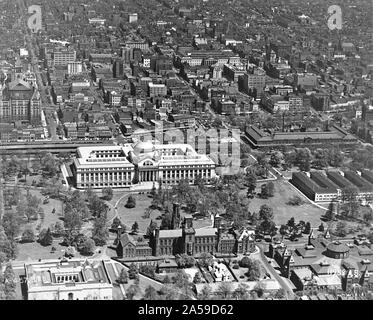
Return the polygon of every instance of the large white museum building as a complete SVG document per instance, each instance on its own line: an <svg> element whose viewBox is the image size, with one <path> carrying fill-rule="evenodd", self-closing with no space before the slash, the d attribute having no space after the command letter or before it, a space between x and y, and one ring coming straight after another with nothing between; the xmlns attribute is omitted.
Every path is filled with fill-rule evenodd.
<svg viewBox="0 0 373 320"><path fill-rule="evenodd" d="M71 169L75 182L76 188L81 189L87 188L98 189L107 187L116 188L120 188L131 187L131 185L146 182L162 182L162 184L171 185L176 184L182 179L187 179L192 184L198 176L208 183L216 176L214 161L210 159L207 155L197 153L189 144L156 144L149 141L145 142L141 141L133 145L128 143L122 146L111 146L79 147Z"/></svg>

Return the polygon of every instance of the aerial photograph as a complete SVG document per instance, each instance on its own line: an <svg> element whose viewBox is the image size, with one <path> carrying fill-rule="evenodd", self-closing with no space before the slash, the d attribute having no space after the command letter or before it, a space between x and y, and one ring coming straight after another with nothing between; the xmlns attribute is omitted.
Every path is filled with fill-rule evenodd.
<svg viewBox="0 0 373 320"><path fill-rule="evenodd" d="M273 300L304 300L373 300L373 0L0 0L0 300L138 300L138 315L181 315L232 314L236 301ZM191 302L176 310L172 303L178 300Z"/></svg>

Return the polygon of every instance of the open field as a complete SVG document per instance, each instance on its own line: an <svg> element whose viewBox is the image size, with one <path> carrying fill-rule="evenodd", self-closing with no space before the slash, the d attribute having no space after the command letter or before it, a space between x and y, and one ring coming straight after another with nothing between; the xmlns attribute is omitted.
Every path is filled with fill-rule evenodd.
<svg viewBox="0 0 373 320"><path fill-rule="evenodd" d="M18 248L19 252L16 259L18 261L36 260L41 259L58 259L59 257L63 257L64 253L62 250L66 250L68 248L59 244L62 240L62 238L58 239L54 239L53 244L45 247L40 244L36 242L30 243L18 243ZM77 251L74 257L77 258L82 257ZM50 252L53 245L56 249L55 253Z"/></svg>
<svg viewBox="0 0 373 320"><path fill-rule="evenodd" d="M250 199L250 210L257 213L263 204L266 204L272 208L274 212L274 220L277 225L285 224L291 217L294 217L296 221L302 220L306 222L310 222L313 227L319 226L321 222L320 218L324 214L324 210L310 203L304 195L296 191L290 183L285 180L277 180L273 182L275 189L274 196L267 199L262 199L256 196L254 199ZM304 204L297 206L293 206L287 205L289 198L296 195L301 197L304 200ZM260 188L258 188L256 192L260 192Z"/></svg>

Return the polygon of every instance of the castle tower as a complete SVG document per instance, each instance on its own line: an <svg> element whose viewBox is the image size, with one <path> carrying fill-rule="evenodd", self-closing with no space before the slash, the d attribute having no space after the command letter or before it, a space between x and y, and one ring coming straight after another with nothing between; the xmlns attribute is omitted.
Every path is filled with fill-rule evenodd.
<svg viewBox="0 0 373 320"><path fill-rule="evenodd" d="M160 247L159 240L159 228L156 228L154 231L154 235L152 240L152 244L153 254L155 256L159 256Z"/></svg>
<svg viewBox="0 0 373 320"><path fill-rule="evenodd" d="M180 224L180 204L178 203L173 203L173 210L171 223L172 229L178 229Z"/></svg>
<svg viewBox="0 0 373 320"><path fill-rule="evenodd" d="M213 224L214 222L213 227L219 229L221 227L221 223L222 219L220 215L219 214L218 212L217 214L215 214L213 222Z"/></svg>
<svg viewBox="0 0 373 320"><path fill-rule="evenodd" d="M184 219L184 221L182 231L182 237L184 253L188 254L189 255L193 255L194 253L195 233L195 231L193 227L193 219L191 215L186 215Z"/></svg>

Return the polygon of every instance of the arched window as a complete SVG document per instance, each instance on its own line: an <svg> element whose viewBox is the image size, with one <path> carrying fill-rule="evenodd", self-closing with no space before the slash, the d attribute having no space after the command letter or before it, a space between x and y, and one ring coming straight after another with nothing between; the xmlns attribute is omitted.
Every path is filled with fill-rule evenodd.
<svg viewBox="0 0 373 320"><path fill-rule="evenodd" d="M68 300L73 300L73 293L69 293L68 296Z"/></svg>

